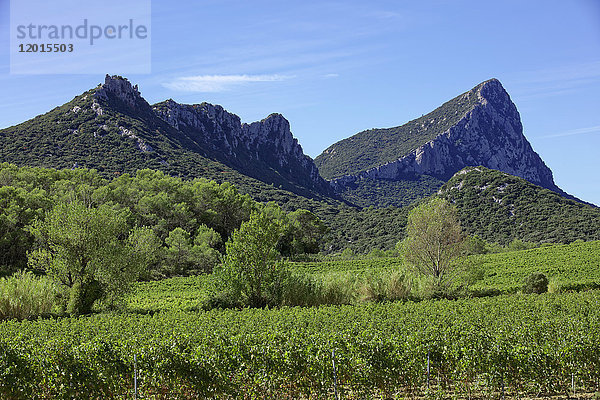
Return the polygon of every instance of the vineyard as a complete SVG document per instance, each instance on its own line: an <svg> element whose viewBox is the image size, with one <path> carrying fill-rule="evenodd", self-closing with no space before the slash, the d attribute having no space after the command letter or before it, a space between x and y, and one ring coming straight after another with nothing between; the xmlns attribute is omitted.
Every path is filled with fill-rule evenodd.
<svg viewBox="0 0 600 400"><path fill-rule="evenodd" d="M600 241L543 247L527 250L493 254L470 256L469 261L483 271L482 279L474 284L471 289L477 291L493 290L504 293L514 293L520 289L524 278L534 272L541 272L547 275L550 280L550 290L556 292L575 290L595 289L600 287ZM128 308L135 312L151 312L176 310L193 311L201 309L203 302L214 285L210 274L192 277L180 277L148 282L137 283L136 288L127 300ZM353 284L370 275L406 269L401 258L386 257L384 258L344 260L332 260L289 263L291 269L323 279L339 279L344 283Z"/></svg>
<svg viewBox="0 0 600 400"><path fill-rule="evenodd" d="M0 398L15 399L128 398L152 399L255 398L305 399L422 398L505 398L559 395L586 395L600 391L600 291L566 292L591 288L599 281L600 242L586 242L470 257L470 261L485 272L475 288L494 288L508 294L492 297L374 303L356 300L350 305L202 311L203 302L215 285L210 275L138 283L127 299L127 312L98 314L84 317L38 319L31 321L5 321L0 324ZM289 263L290 269L324 279L339 276L362 278L405 268L400 257ZM537 270L548 275L555 292L541 295L515 294L525 276Z"/></svg>
<svg viewBox="0 0 600 400"><path fill-rule="evenodd" d="M519 289L525 277L534 272L541 272L547 275L551 283L551 289L556 291L567 290L575 290L600 287L600 241L593 241L589 242L576 242L566 245L555 245L520 251L475 256L471 256L470 260L484 271L484 277L482 281L477 283L476 288L496 288L503 292L514 292Z"/></svg>
<svg viewBox="0 0 600 400"><path fill-rule="evenodd" d="M312 308L254 309L201 312L161 312L150 315L123 314L5 323L0 324L0 397L10 399L33 398L131 398L134 393L134 373L137 378L137 398L333 398L335 392L342 398L383 398L450 393L466 398L472 395L488 397L547 394L596 391L600 382L600 291L581 293L497 296L493 298L338 306Z"/></svg>

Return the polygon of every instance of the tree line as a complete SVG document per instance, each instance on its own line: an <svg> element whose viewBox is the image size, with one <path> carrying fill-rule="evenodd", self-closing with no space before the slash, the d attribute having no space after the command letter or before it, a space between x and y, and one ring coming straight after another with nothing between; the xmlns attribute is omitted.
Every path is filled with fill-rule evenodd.
<svg viewBox="0 0 600 400"><path fill-rule="evenodd" d="M140 170L134 176L123 174L111 180L104 179L96 171L83 169L64 170L24 167L20 168L9 164L0 164L0 273L6 276L25 268L54 278L61 290L63 306L70 314L87 313L98 299L110 305L115 304L129 288L131 281L211 272L224 256L226 248L225 244L236 229L254 213L265 213L279 226L275 246L279 255L288 257L300 253L319 252L319 242L328 229L316 216L304 209L286 213L273 203L261 204L238 192L233 185L200 179L186 181L166 175L160 171Z"/></svg>

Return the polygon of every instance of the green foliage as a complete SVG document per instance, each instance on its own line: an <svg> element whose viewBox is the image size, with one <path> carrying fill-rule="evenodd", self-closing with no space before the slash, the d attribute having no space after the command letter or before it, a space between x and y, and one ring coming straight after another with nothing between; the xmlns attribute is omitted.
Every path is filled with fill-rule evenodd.
<svg viewBox="0 0 600 400"><path fill-rule="evenodd" d="M226 255L222 265L215 271L224 291L229 292L242 304L254 307L261 307L280 304L282 295L284 281L287 274L276 247L282 230L281 225L270 217L266 211L252 213L249 220L242 223L239 230L234 232L226 244Z"/></svg>
<svg viewBox="0 0 600 400"><path fill-rule="evenodd" d="M327 179L353 174L396 160L431 140L454 125L478 102L477 92L482 84L445 103L430 113L400 126L386 129L372 129L358 133L334 144L327 149L320 155L315 158L315 163L319 169L320 174Z"/></svg>
<svg viewBox="0 0 600 400"><path fill-rule="evenodd" d="M378 208L392 206L401 207L413 204L436 193L443 185L445 181L435 177L422 174L424 175L407 176L397 180L375 179L360 179L350 184L345 185L343 189L339 194L345 200L362 207L366 207L373 206Z"/></svg>
<svg viewBox="0 0 600 400"><path fill-rule="evenodd" d="M133 288L126 298L126 305L129 310L139 313L152 313L160 311L173 311L177 310L190 311L196 311L203 308L211 295L215 290L214 275L203 274L195 276L166 278L158 281L147 281L135 283Z"/></svg>
<svg viewBox="0 0 600 400"><path fill-rule="evenodd" d="M482 239L476 235L472 235L467 238L465 242L465 247L467 255L485 254L489 252L488 247L486 241Z"/></svg>
<svg viewBox="0 0 600 400"><path fill-rule="evenodd" d="M403 254L408 264L414 266L420 274L433 278L433 286L437 289L447 289L452 283L457 271L456 262L463 253L463 245L464 239L459 221L456 214L456 209L443 199L434 198L428 202L421 204L412 210L408 216L407 235L403 248Z"/></svg>
<svg viewBox="0 0 600 400"><path fill-rule="evenodd" d="M406 273L398 271L385 273L371 271L365 277L358 289L361 300L366 301L380 302L387 301L406 300L412 297L412 280Z"/></svg>
<svg viewBox="0 0 600 400"><path fill-rule="evenodd" d="M148 265L147 255L154 252L146 247L154 240L147 238L154 233L149 229L135 231L130 234L125 214L103 205L97 208L89 208L78 202L71 203L59 203L48 213L43 221L37 220L31 227L32 234L41 242L43 247L31 253L29 261L32 268L46 271L66 293L68 298L67 311L73 315L89 313L95 301L105 297L111 304L120 298Z"/></svg>
<svg viewBox="0 0 600 400"><path fill-rule="evenodd" d="M104 314L87 317L19 322L8 321L0 324L0 395L4 398L128 398L133 390L133 360L135 354L138 380L138 396L145 398L312 398L331 398L334 378L331 354L335 350L337 388L343 398L379 398L401 393L421 398L427 390L427 354L430 359L430 390L450 389L458 398L495 396L504 388L506 398L534 396L539 393L564 395L574 379L580 393L593 392L600 377L600 326L599 291L582 293L498 296L493 298L387 303L311 308L295 307L276 309L215 310L208 312L165 312L146 315L132 314Z"/></svg>
<svg viewBox="0 0 600 400"><path fill-rule="evenodd" d="M42 315L49 315L52 311L55 304L57 289L53 282L49 279L45 277L36 277L30 272L21 271L9 277L4 278L0 278L0 320L11 319L19 319L17 320L30 319Z"/></svg>
<svg viewBox="0 0 600 400"><path fill-rule="evenodd" d="M469 234L474 234L487 241L506 245L517 239L523 242L540 243L546 242L567 243L580 239L588 241L600 239L600 208L595 207L567 199L554 192L532 184L523 179L482 167L465 169L457 174L444 185L441 196L456 206L462 225Z"/></svg>
<svg viewBox="0 0 600 400"><path fill-rule="evenodd" d="M586 290L600 288L600 273L597 267L600 262L600 241L541 247L529 250L470 256L457 266L459 276L453 289L455 296L471 296L496 295L502 293L514 293L522 289L522 282L529 275L539 270L550 278L549 291L557 292ZM381 292L395 292L394 285L399 284L398 291L405 287L410 287L409 299L431 298L432 293L427 293L427 280L411 276L401 257L339 259L330 255L322 261L298 262L286 263L290 273L284 284L284 305L352 304L379 298L387 300L402 299L403 296L382 296ZM137 283L135 291L128 297L129 307L140 312L152 312L162 310L197 310L204 307L211 293L216 290L212 274L186 278L174 278L156 282ZM404 278L394 283L395 276Z"/></svg>
<svg viewBox="0 0 600 400"><path fill-rule="evenodd" d="M548 278L542 273L537 272L531 274L525 278L522 289L523 293L534 293L539 294L548 292Z"/></svg>
<svg viewBox="0 0 600 400"><path fill-rule="evenodd" d="M538 245L537 243L525 242L519 239L515 239L509 243L508 248L511 251L516 251L529 249L537 247Z"/></svg>
<svg viewBox="0 0 600 400"><path fill-rule="evenodd" d="M284 224L283 231L278 242L277 247L281 254L285 256L291 256L299 254L314 254L320 252L320 245L324 236L329 230L325 224L311 212L307 210L299 209L288 214Z"/></svg>
<svg viewBox="0 0 600 400"><path fill-rule="evenodd" d="M477 263L484 272L483 279L473 286L473 290L484 290L493 288L505 293L512 293L521 289L523 280L533 273L540 272L546 275L550 281L550 285L561 290L570 290L569 287L593 288L596 284L600 284L600 271L598 267L600 263L600 241L574 243L567 245L561 245L545 246L532 249L474 256L469 257L469 261Z"/></svg>
<svg viewBox="0 0 600 400"><path fill-rule="evenodd" d="M189 233L179 227L174 229L165 240L166 247L164 261L165 265L161 271L163 275L171 276L176 275L180 276L191 275L196 275L202 273L210 273L220 260L220 254L215 248L221 246L221 236L213 230L205 225L201 225L197 231L196 237L192 239Z"/></svg>
<svg viewBox="0 0 600 400"><path fill-rule="evenodd" d="M33 237L25 228L37 218L43 217L45 211L50 207L51 203L43 189L36 188L29 191L20 187L4 186L0 188L0 275L8 275L18 270L26 267L26 252L33 244Z"/></svg>
<svg viewBox="0 0 600 400"><path fill-rule="evenodd" d="M131 214L128 222L132 226L150 226L163 242L174 228L180 227L195 238L201 226L205 225L220 234L223 241L248 218L251 211L261 207L250 196L242 194L230 183L219 184L202 178L186 180L169 176L160 171L140 170L133 177L125 173L107 181L96 171L83 169L59 170L16 166L4 163L0 165L0 188L5 195L0 202L0 230L4 218L8 223L0 234L0 245L5 251L0 254L0 258L5 264L5 275L27 265L26 253L32 246L33 238L24 227L31 223L35 218L41 218L57 202L68 202L76 200L95 207L106 204L129 209ZM297 245L294 251L313 251L317 242L321 250L334 253L350 246L356 253L366 253L373 248L390 249L403 233L407 211L393 207L382 209L369 208L362 210L328 198L307 198L258 184L241 187L242 191L248 190L257 200L275 200L287 212L297 211L290 219L294 222L290 242L295 241ZM152 267L158 275L165 274L158 256ZM321 239L324 224L327 232ZM312 215L317 216L323 223L316 221ZM222 245L217 245L216 250L223 250ZM310 210L311 214L300 209Z"/></svg>

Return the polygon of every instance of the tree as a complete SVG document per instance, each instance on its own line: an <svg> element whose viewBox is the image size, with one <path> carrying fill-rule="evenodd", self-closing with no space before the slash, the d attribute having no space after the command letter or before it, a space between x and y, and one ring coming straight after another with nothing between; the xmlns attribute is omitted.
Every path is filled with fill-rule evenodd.
<svg viewBox="0 0 600 400"><path fill-rule="evenodd" d="M316 216L310 211L302 209L299 209L288 214L289 222L293 232L292 248L296 254L308 253L313 254L319 252L319 247L324 235L329 231L328 227Z"/></svg>
<svg viewBox="0 0 600 400"><path fill-rule="evenodd" d="M318 253L320 244L324 236L329 230L327 226L316 216L310 211L303 209L299 209L288 214L283 211L280 206L273 202L269 202L263 207L263 211L268 215L270 219L277 222L280 226L280 235L276 247L280 254L285 257L290 257L296 254L309 254Z"/></svg>
<svg viewBox="0 0 600 400"><path fill-rule="evenodd" d="M202 273L210 273L215 265L219 262L220 254L215 248L221 245L222 241L220 235L212 229L204 225L200 225L193 242L189 233L181 228L178 227L171 231L165 241L167 247L165 250L166 271L170 274L181 275L192 275Z"/></svg>
<svg viewBox="0 0 600 400"><path fill-rule="evenodd" d="M193 263L191 251L192 247L190 240L190 234L182 228L178 227L171 231L165 241L166 246L165 255L166 268L169 275L181 275L188 271L191 267Z"/></svg>
<svg viewBox="0 0 600 400"><path fill-rule="evenodd" d="M228 292L242 304L254 307L263 307L267 305L275 305L279 303L282 293L285 270L276 247L282 228L280 224L275 221L264 210L260 212L252 212L249 220L242 223L239 229L234 232L226 244L226 255L223 263L216 271L223 289Z"/></svg>
<svg viewBox="0 0 600 400"><path fill-rule="evenodd" d="M197 272L211 273L213 269L220 261L221 255L217 249L222 246L222 241L221 237L217 232L203 224L199 226L193 242L192 253L195 267Z"/></svg>
<svg viewBox="0 0 600 400"><path fill-rule="evenodd" d="M407 236L402 243L402 249L406 262L422 274L432 278L435 289L447 289L455 276L458 269L457 259L462 255L464 238L455 208L446 201L440 198L435 198L430 201L422 204L410 211L406 228Z"/></svg>
<svg viewBox="0 0 600 400"><path fill-rule="evenodd" d="M65 293L67 312L74 315L90 313L92 307L97 300L103 299L112 304L119 300L150 262L155 255L159 242L151 229L143 228L129 229L126 216L127 211L116 211L106 204L96 208L89 208L79 202L65 203L59 202L46 215L45 219L35 221L30 228L31 232L41 244L41 248L29 253L29 267L45 270L49 276L56 280Z"/></svg>

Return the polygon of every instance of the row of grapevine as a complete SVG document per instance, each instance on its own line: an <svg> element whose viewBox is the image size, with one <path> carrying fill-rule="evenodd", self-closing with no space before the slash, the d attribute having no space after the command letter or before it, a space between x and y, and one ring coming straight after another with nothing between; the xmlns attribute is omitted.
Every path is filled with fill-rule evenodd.
<svg viewBox="0 0 600 400"><path fill-rule="evenodd" d="M250 309L203 312L166 312L149 315L122 314L17 322L11 321L0 323L0 397L9 399L32 398L132 398L134 369L138 380L138 398L333 398L334 381L341 398L390 397L424 393L428 386L466 396L472 393L565 393L574 389L588 392L597 390L600 379L600 291L554 295L518 295L455 301L435 301L263 310Z"/></svg>

